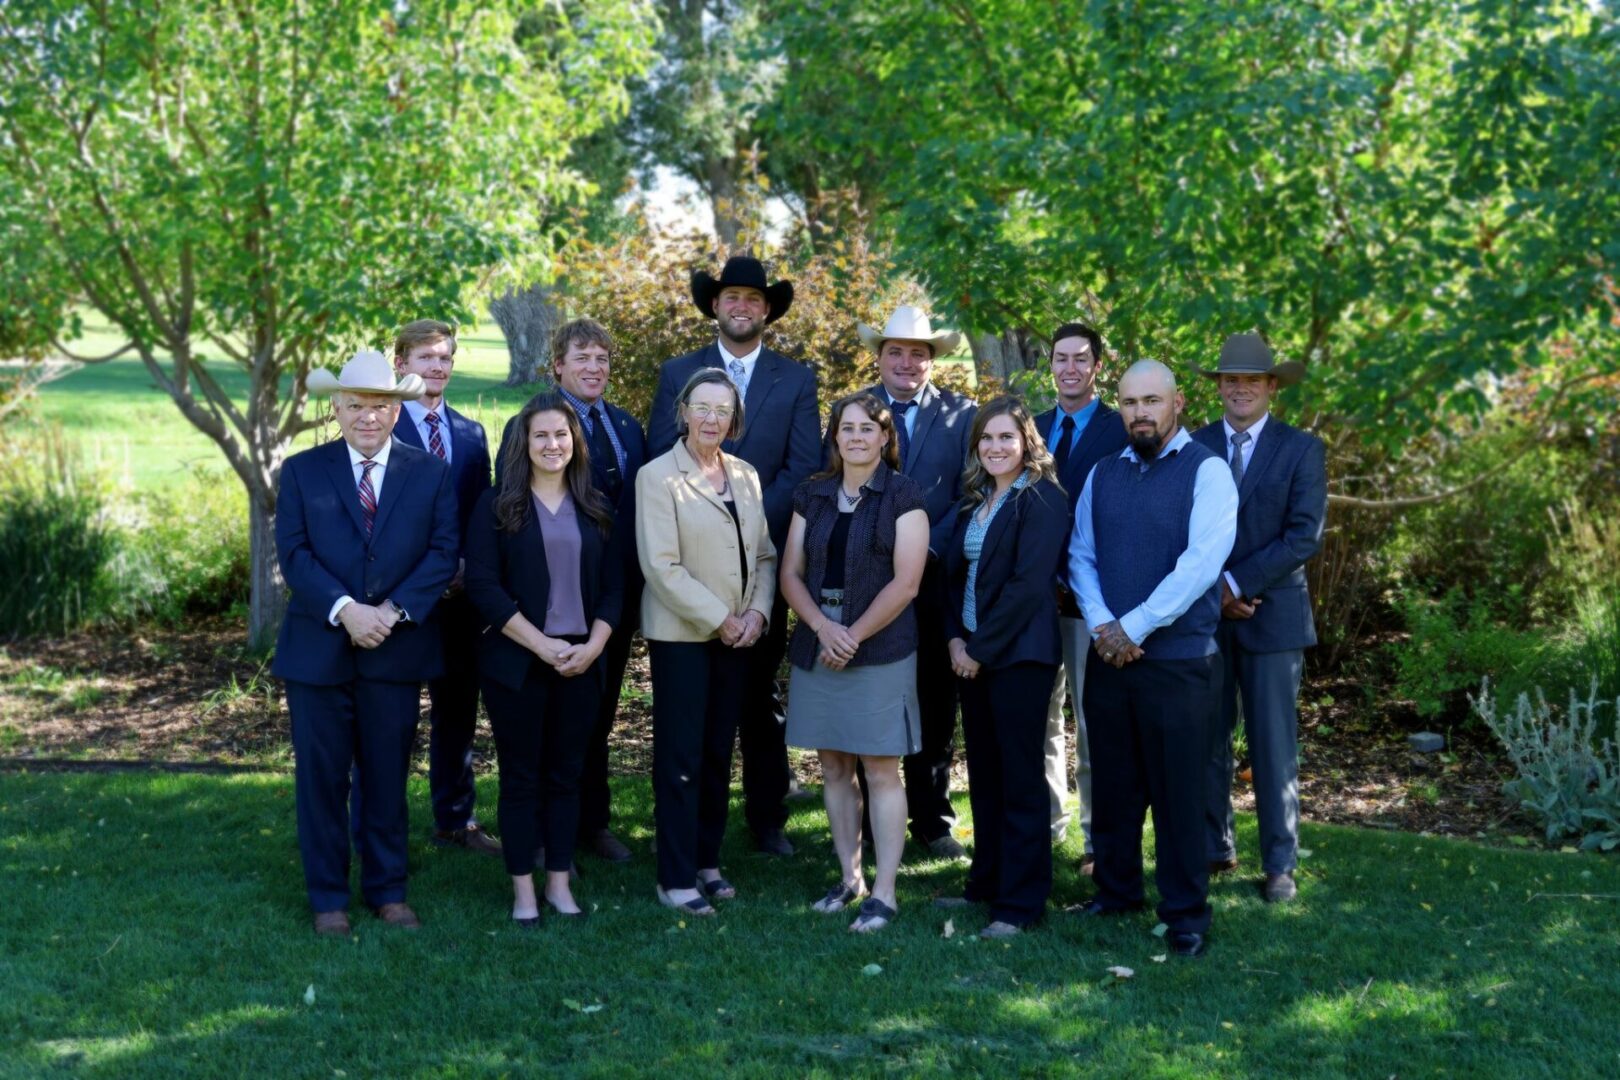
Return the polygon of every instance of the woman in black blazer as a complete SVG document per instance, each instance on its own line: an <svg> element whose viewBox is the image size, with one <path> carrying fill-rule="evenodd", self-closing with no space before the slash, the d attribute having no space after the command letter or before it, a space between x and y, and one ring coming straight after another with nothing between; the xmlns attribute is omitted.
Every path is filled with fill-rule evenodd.
<svg viewBox="0 0 1620 1080"><path fill-rule="evenodd" d="M496 743L500 778L499 813L504 858L514 886L513 920L528 927L540 922L533 877L538 850L544 851L546 901L559 915L582 916L568 882L578 830L580 777L602 689L600 656L621 614L623 565L610 507L592 485L585 437L576 413L559 395L544 395L529 402L517 418L516 430L527 434L503 447L501 484L483 495L470 518L465 544L465 590L487 627L479 651L480 685Z"/></svg>
<svg viewBox="0 0 1620 1080"><path fill-rule="evenodd" d="M942 906L988 903L991 921L980 934L988 938L1012 937L1042 917L1051 886L1052 868L1049 795L1044 776L1046 708L1061 656L1055 582L1072 524L1065 495L1056 482L1053 460L1022 400L1005 395L979 408L969 444L973 447L963 478L963 498L945 526L949 538L941 547L947 596L945 610L952 668L958 676L974 828L973 858L962 897L941 898Z"/></svg>

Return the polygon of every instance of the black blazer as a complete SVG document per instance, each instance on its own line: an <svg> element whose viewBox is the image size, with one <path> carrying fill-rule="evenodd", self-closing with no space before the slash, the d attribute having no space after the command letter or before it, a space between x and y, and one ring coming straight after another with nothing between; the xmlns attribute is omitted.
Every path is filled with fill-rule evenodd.
<svg viewBox="0 0 1620 1080"><path fill-rule="evenodd" d="M442 411L446 414L448 433L451 443L449 464L458 508L458 527L464 533L473 509L482 493L490 488L491 463L486 434L481 424L467 417L445 404ZM426 450L417 427L406 409L402 406L393 433L395 439L418 449Z"/></svg>
<svg viewBox="0 0 1620 1080"><path fill-rule="evenodd" d="M968 634L960 623L969 566L962 547L972 511L959 504L954 513L950 537L943 554L947 638L964 638L968 654L983 666L999 668L1023 661L1057 665L1061 657L1061 642L1053 581L1068 546L1070 514L1061 489L1043 479L1010 495L991 523L983 543L976 580L977 630Z"/></svg>
<svg viewBox="0 0 1620 1080"><path fill-rule="evenodd" d="M478 655L479 672L511 690L520 688L537 656L500 632L514 614L521 613L538 628L543 628L551 583L539 516L532 513L518 533L503 532L497 525L494 509L496 491L492 490L481 497L470 522L465 546L467 594L485 625ZM589 622L599 619L616 628L619 622L623 597L623 562L618 539L623 533L617 526L606 539L581 509L576 515L581 541L581 596Z"/></svg>
<svg viewBox="0 0 1620 1080"><path fill-rule="evenodd" d="M752 466L758 474L770 537L779 552L784 548L795 488L818 468L821 458L816 376L811 368L764 347L757 360L744 403L744 432L738 440L728 440L723 447ZM673 446L677 436L675 405L679 392L694 373L703 367L726 367L717 342L692 353L666 361L660 368L659 382L648 424L649 456L659 457Z"/></svg>
<svg viewBox="0 0 1620 1080"><path fill-rule="evenodd" d="M1058 478L1066 494L1071 517L1091 468L1102 458L1119 454L1128 444L1128 436L1124 424L1116 410L1098 400L1097 409L1083 429ZM1050 450L1055 435L1054 428L1059 423L1058 411L1055 407L1036 417L1036 426Z"/></svg>

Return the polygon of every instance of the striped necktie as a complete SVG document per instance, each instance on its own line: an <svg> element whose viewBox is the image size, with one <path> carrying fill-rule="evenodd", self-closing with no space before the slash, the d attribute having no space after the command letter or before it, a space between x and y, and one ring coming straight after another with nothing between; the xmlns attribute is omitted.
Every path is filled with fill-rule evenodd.
<svg viewBox="0 0 1620 1080"><path fill-rule="evenodd" d="M1232 476L1235 484L1241 485L1247 464L1244 459L1244 448L1251 438L1249 432L1236 432L1231 439L1233 450L1230 465Z"/></svg>
<svg viewBox="0 0 1620 1080"><path fill-rule="evenodd" d="M366 536L371 537L377 508L376 496L371 479L371 473L378 463L373 460L364 460L361 464L363 472L358 487L358 493Z"/></svg>
<svg viewBox="0 0 1620 1080"><path fill-rule="evenodd" d="M429 429L428 449L442 460L448 460L440 429L441 419L436 411L430 411L424 416Z"/></svg>

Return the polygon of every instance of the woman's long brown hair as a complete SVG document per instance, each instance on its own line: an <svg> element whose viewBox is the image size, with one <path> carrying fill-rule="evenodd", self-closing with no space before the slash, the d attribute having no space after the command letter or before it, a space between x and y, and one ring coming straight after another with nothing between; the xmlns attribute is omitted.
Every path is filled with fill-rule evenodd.
<svg viewBox="0 0 1620 1080"><path fill-rule="evenodd" d="M530 488L533 466L529 457L530 425L535 416L544 412L558 412L564 417L570 433L573 451L566 468L566 486L578 510L590 518L605 537L613 526L613 512L606 498L592 484L588 445L579 417L570 404L558 393L534 397L517 416L515 434L503 451L500 488L494 501L494 510L498 527L512 534L523 528L534 513Z"/></svg>
<svg viewBox="0 0 1620 1080"><path fill-rule="evenodd" d="M977 447L989 421L1003 415L1010 417L1019 430L1024 442L1023 469L1035 471L1037 479L1045 479L1059 485L1054 461L1023 399L1016 395L1008 394L1000 396L981 406L977 411L971 433L967 459L962 479L962 500L964 508L972 508L987 500L995 488L994 480L983 467Z"/></svg>

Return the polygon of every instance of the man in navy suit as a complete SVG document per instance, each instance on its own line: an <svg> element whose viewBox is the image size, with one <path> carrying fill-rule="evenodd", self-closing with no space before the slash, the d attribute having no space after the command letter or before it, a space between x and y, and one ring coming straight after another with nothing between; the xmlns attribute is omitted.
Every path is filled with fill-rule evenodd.
<svg viewBox="0 0 1620 1080"><path fill-rule="evenodd" d="M1232 775L1231 740L1240 698L1252 764L1263 873L1262 894L1267 902L1285 902L1295 897L1298 831L1297 697L1302 675L1304 649L1317 643L1304 565L1320 548L1326 511L1325 447L1320 439L1269 415L1270 401L1280 387L1299 381L1304 371L1299 361L1276 364L1271 350L1257 334L1237 334L1226 339L1216 370L1201 373L1217 380L1224 418L1199 430L1193 438L1228 462L1239 491L1237 538L1222 575L1219 643L1225 676L1207 786L1210 870L1217 873L1237 867L1230 792Z"/></svg>
<svg viewBox="0 0 1620 1080"><path fill-rule="evenodd" d="M1071 528L1074 508L1091 468L1102 458L1119 454L1129 442L1117 413L1096 395L1096 380L1105 356L1101 334L1078 321L1061 327L1054 333L1050 364L1057 405L1036 418L1037 426L1054 458L1060 484L1067 493ZM1081 872L1089 876L1093 865L1091 760L1083 703L1083 688L1090 636L1067 578L1067 565L1059 566L1057 589L1063 660L1048 706L1046 741L1046 780L1051 793L1051 826L1054 843L1064 840L1069 820L1067 758L1063 705L1067 697L1075 720L1076 759L1075 780L1079 798L1079 817L1084 843Z"/></svg>
<svg viewBox="0 0 1620 1080"><path fill-rule="evenodd" d="M899 306L881 331L858 323L858 336L877 353L880 383L870 390L890 405L896 426L902 472L922 486L930 527L937 525L957 503L977 404L969 398L935 387L929 376L937 356L955 349L961 338L955 331L934 331L926 314L911 306ZM922 749L903 762L912 837L940 858L964 859L967 853L952 833L956 818L948 795L958 712L957 683L950 666L945 613L938 608L944 592L937 580L940 565L932 559L915 603L919 630L917 685Z"/></svg>
<svg viewBox="0 0 1620 1080"><path fill-rule="evenodd" d="M616 535L634 537L636 474L649 458L643 426L630 414L606 400L613 358L613 341L605 328L593 319L580 318L560 326L552 336L551 359L557 392L575 409L587 437L593 483L614 508ZM608 780L608 739L616 714L632 641L638 626L643 580L634 542L620 545L624 555L624 598L621 618L603 653L604 684L599 713L581 773L580 846L611 862L627 862L633 854L610 830L611 808ZM513 449L515 416L503 431L498 474ZM527 469L526 446L518 441L516 464Z"/></svg>
<svg viewBox="0 0 1620 1080"><path fill-rule="evenodd" d="M459 561L457 573L438 610L445 650L445 674L430 681L429 779L434 816L433 842L499 858L502 846L476 823L473 752L478 696L476 648L480 626L463 591ZM484 426L451 408L443 397L454 370L456 343L452 326L426 318L401 327L394 345L393 363L397 375L419 375L425 388L420 400L405 400L393 433L398 441L427 451L449 464L458 507L458 521L462 533L479 496L490 487L490 459Z"/></svg>
<svg viewBox="0 0 1620 1080"><path fill-rule="evenodd" d="M444 662L435 608L456 572L459 538L451 471L441 460L391 437L402 399L420 397L423 382L414 374L397 383L384 355L362 351L335 378L326 370L313 371L305 383L312 394L335 393L333 408L343 438L287 458L281 472L275 524L279 563L291 593L271 671L285 681L296 761L295 790L300 851L317 934L348 935L350 828L348 804L351 768L366 792L356 838L364 900L388 924L415 930L421 923L405 901L407 862L406 779L417 720L420 682L442 674Z"/></svg>
<svg viewBox="0 0 1620 1080"><path fill-rule="evenodd" d="M779 552L783 548L792 513L793 489L820 466L820 439L816 376L811 368L762 346L764 327L784 315L793 301L792 283L783 281L768 285L763 265L755 258L736 256L728 259L718 279L701 270L690 279L693 299L700 311L717 321L718 341L692 353L663 362L648 427L649 458L666 453L676 441L676 400L684 384L699 368L716 367L727 371L743 396L745 425L741 436L722 445L750 464L758 473L771 540ZM746 816L759 851L790 856L794 850L783 831L790 777L776 677L785 649L786 605L779 590L765 636L752 649L740 731Z"/></svg>

